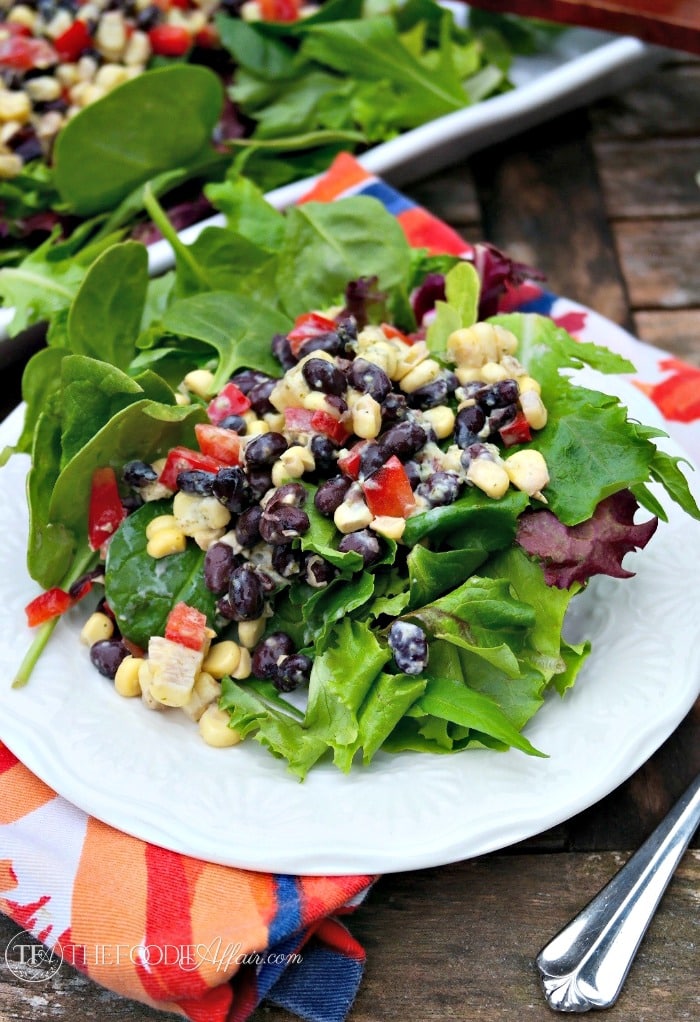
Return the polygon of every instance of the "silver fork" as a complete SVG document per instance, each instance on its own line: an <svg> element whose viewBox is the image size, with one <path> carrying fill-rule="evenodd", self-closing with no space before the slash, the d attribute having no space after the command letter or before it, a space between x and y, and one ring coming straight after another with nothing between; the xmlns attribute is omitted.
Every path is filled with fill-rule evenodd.
<svg viewBox="0 0 700 1022"><path fill-rule="evenodd" d="M535 961L549 1006L560 1012L580 1012L608 1007L616 1002L639 946L662 896L700 821L700 774L646 841L593 900L542 949Z"/></svg>

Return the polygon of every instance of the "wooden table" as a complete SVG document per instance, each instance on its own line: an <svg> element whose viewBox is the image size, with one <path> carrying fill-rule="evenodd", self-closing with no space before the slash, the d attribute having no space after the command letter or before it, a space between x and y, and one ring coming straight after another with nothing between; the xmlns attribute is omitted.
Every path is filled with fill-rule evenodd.
<svg viewBox="0 0 700 1022"><path fill-rule="evenodd" d="M547 273L551 289L591 306L641 337L700 366L700 147L700 63L670 58L668 64L637 87L543 126L405 190L473 240L487 239ZM537 951L611 876L649 832L700 769L700 700L675 733L641 770L600 803L562 825L503 852L441 868L383 877L349 925L368 950L367 974L348 1022L456 1020L550 1020L553 1016L541 996L532 963ZM700 1017L700 911L700 846L697 839L681 865L644 942L619 1002L605 1016L612 1022L638 1022L642 1019L687 1020ZM41 990L18 983L4 968L3 947L19 928L0 916L0 1022L60 1017L73 1021L152 1022L165 1016L102 991L66 966ZM7 411L17 398L18 370L4 370L2 403ZM253 1022L289 1022L291 1016L281 1010L261 1008Z"/></svg>

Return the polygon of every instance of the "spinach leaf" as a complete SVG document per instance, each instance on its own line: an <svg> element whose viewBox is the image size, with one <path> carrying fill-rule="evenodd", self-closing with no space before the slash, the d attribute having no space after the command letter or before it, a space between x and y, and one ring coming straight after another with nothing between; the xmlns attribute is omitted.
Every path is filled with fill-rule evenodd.
<svg viewBox="0 0 700 1022"><path fill-rule="evenodd" d="M148 262L145 245L130 241L113 246L101 254L89 269L82 282L68 313L67 325L69 345L73 352L98 358L119 368L126 369L135 353L135 342L139 332L148 283Z"/></svg>
<svg viewBox="0 0 700 1022"><path fill-rule="evenodd" d="M292 328L290 319L266 305L245 296L224 292L209 292L186 298L172 305L165 314L163 321L165 328L173 333L199 340L215 349L219 357L214 387L220 389L236 369L244 366L261 370L272 375L280 375L280 367L271 352L271 339L277 333L286 333Z"/></svg>
<svg viewBox="0 0 700 1022"><path fill-rule="evenodd" d="M216 597L204 584L203 568L205 553L190 541L182 553L172 554L154 561L146 551L146 527L158 515L171 513L172 502L157 501L145 504L121 523L109 544L105 573L105 596L123 634L138 645L147 648L149 637L164 634L167 617L175 604L181 600L206 614L210 627L215 622Z"/></svg>
<svg viewBox="0 0 700 1022"><path fill-rule="evenodd" d="M343 295L348 282L362 276L378 276L380 288L406 295L410 264L408 243L398 222L378 200L368 197L351 197L339 203L307 203L289 210L287 217L287 235L281 255L277 279L281 301L285 312L292 318L310 309L331 305ZM319 266L324 268L323 274L319 274Z"/></svg>
<svg viewBox="0 0 700 1022"><path fill-rule="evenodd" d="M221 81L215 73L202 66L179 64L148 71L116 88L98 102L84 108L58 135L54 152L54 182L63 200L74 213L85 216L108 210L124 199L132 190L162 172L183 167L200 158L207 149L221 111L223 96Z"/></svg>

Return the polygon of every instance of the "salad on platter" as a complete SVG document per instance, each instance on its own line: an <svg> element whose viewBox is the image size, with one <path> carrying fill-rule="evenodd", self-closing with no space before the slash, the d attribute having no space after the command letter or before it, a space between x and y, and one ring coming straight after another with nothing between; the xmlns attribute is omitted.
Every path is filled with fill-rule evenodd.
<svg viewBox="0 0 700 1022"><path fill-rule="evenodd" d="M147 242L159 237L142 202L145 182L164 200L178 229L203 219L212 209L205 185L244 173L266 191L325 170L338 150L367 149L412 128L513 88L508 74L515 54L545 52L556 29L523 19L472 11L468 28L458 27L451 11L431 0L411 0L404 4L335 0L319 5L303 5L297 0L263 0L244 4L222 0L163 0L157 3L23 1L0 2L0 263L0 295L7 306L18 306L25 275L44 272L45 263L62 264L86 248L130 234ZM21 315L10 325L13 334L27 325Z"/></svg>
<svg viewBox="0 0 700 1022"><path fill-rule="evenodd" d="M630 373L631 363L606 349L577 341L545 316L498 312L499 299L532 272L488 246L476 246L472 261L410 249L400 226L376 199L364 196L277 211L244 179L224 185L228 225L207 230L191 247L183 244L153 195L145 192L146 208L176 251L177 267L163 278L149 281L145 246L130 240L107 247L89 266L74 264L75 298L52 318L48 346L29 361L24 377L25 421L15 452L30 453L28 571L44 590L26 608L37 635L14 681L24 685L62 614L102 592L81 633L88 659L139 712L186 713L210 746L257 740L301 779L321 760L347 771L382 752L452 753L475 747L542 755L521 731L549 696L564 697L589 653L589 642L569 643L562 632L568 605L595 573L626 578L625 555L648 544L665 512L659 489L699 519L680 461L655 445L661 431L632 420L617 398L575 382L582 365L604 373Z"/></svg>

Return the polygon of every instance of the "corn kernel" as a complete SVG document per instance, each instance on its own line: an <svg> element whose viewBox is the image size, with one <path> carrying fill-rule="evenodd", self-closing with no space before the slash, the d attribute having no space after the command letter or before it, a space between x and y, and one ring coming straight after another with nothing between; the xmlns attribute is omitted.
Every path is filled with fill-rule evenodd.
<svg viewBox="0 0 700 1022"><path fill-rule="evenodd" d="M541 399L540 395L535 390L528 390L520 394L520 405L524 415L530 427L536 430L542 429L546 425L548 416L546 408Z"/></svg>
<svg viewBox="0 0 700 1022"><path fill-rule="evenodd" d="M549 474L545 460L541 453L533 449L529 448L515 452L506 459L504 463L505 470L510 480L515 487L528 495L544 500L540 492L549 482Z"/></svg>
<svg viewBox="0 0 700 1022"><path fill-rule="evenodd" d="M126 698L130 698L142 695L141 684L140 686L139 675L141 665L145 663L144 659L128 655L120 663L114 678L114 683L115 689L119 695Z"/></svg>
<svg viewBox="0 0 700 1022"><path fill-rule="evenodd" d="M241 656L239 664L236 670L231 673L231 677L237 680L243 680L251 675L252 671L252 660L250 652L247 648L241 646Z"/></svg>
<svg viewBox="0 0 700 1022"><path fill-rule="evenodd" d="M537 380L526 374L519 377L517 380L520 393L524 393L529 391L533 391L539 394L541 393L541 386Z"/></svg>
<svg viewBox="0 0 700 1022"><path fill-rule="evenodd" d="M454 429L455 419L455 414L449 407L440 405L426 410L422 413L422 417L432 429L438 439L444 439L451 435Z"/></svg>
<svg viewBox="0 0 700 1022"><path fill-rule="evenodd" d="M372 530L382 535L387 538L399 541L403 535L407 521L403 517L385 516L376 516L369 526Z"/></svg>
<svg viewBox="0 0 700 1022"><path fill-rule="evenodd" d="M193 721L198 722L208 706L213 703L217 703L221 695L221 684L210 674L203 671L197 675L193 689L187 702L182 707L183 712Z"/></svg>
<svg viewBox="0 0 700 1022"><path fill-rule="evenodd" d="M431 383L439 377L441 369L439 364L435 360L427 358L400 378L400 389L405 393L411 393Z"/></svg>
<svg viewBox="0 0 700 1022"><path fill-rule="evenodd" d="M362 439L371 439L379 435L382 423L381 406L370 394L362 394L352 405L352 424L353 432Z"/></svg>
<svg viewBox="0 0 700 1022"><path fill-rule="evenodd" d="M212 397L214 393L214 375L211 371L204 369L196 369L186 374L183 381L186 388L191 392L204 399Z"/></svg>
<svg viewBox="0 0 700 1022"><path fill-rule="evenodd" d="M482 380L489 385L509 378L508 370L498 362L486 362L481 368L480 372Z"/></svg>
<svg viewBox="0 0 700 1022"><path fill-rule="evenodd" d="M241 655L240 647L233 640L225 640L212 645L202 665L202 670L218 680L225 676L233 673L239 666Z"/></svg>
<svg viewBox="0 0 700 1022"><path fill-rule="evenodd" d="M108 616L100 612L94 612L87 620L84 624L80 633L80 642L86 645L91 646L97 642L111 638L114 633L114 625L112 619Z"/></svg>
<svg viewBox="0 0 700 1022"><path fill-rule="evenodd" d="M264 617L249 621L242 621L238 623L238 635L239 643L248 649L253 649L261 638L264 632L266 622Z"/></svg>
<svg viewBox="0 0 700 1022"><path fill-rule="evenodd" d="M471 462L467 471L467 480L480 489L488 496L495 499L502 497L508 490L510 481L508 473L505 468L496 462L486 458L476 458Z"/></svg>
<svg viewBox="0 0 700 1022"><path fill-rule="evenodd" d="M239 732L229 726L230 720L229 714L214 704L210 704L204 711L199 720L199 733L207 745L219 748L231 747L241 742L241 736Z"/></svg>
<svg viewBox="0 0 700 1022"><path fill-rule="evenodd" d="M333 519L337 529L344 535L366 527L372 522L374 516L363 499L355 498L349 500L345 499L334 512Z"/></svg>
<svg viewBox="0 0 700 1022"><path fill-rule="evenodd" d="M172 554L183 552L186 548L186 537L182 530L176 527L159 529L151 539L147 541L146 551L149 556L155 559L159 559Z"/></svg>

